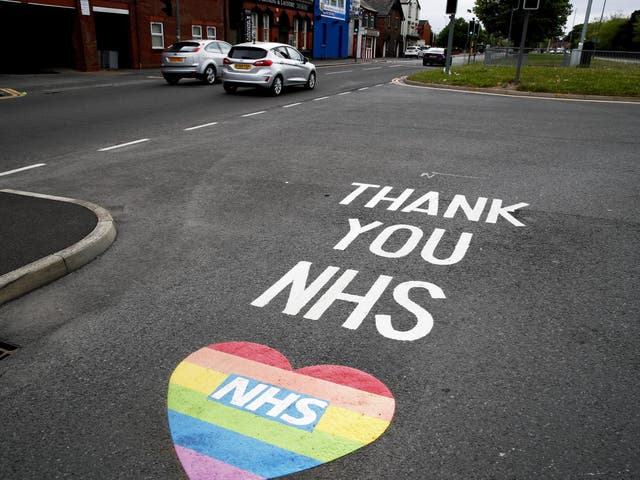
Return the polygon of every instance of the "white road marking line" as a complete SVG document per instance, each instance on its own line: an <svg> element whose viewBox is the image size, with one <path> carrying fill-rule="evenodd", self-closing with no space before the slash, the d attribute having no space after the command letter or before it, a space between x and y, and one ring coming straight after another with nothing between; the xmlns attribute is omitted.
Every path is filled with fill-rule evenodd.
<svg viewBox="0 0 640 480"><path fill-rule="evenodd" d="M142 139L113 146L103 148L98 150L98 151L102 152L111 150L136 144L146 142L150 140L151 139L145 138L143 139Z"/></svg>
<svg viewBox="0 0 640 480"><path fill-rule="evenodd" d="M347 91L345 92L344 92L337 94L338 96L350 94L351 92L352 91Z"/></svg>
<svg viewBox="0 0 640 480"><path fill-rule="evenodd" d="M386 84L376 84L375 87L381 87L385 85Z"/></svg>
<svg viewBox="0 0 640 480"><path fill-rule="evenodd" d="M257 115L265 113L267 111L257 111L259 112L255 112L247 114L242 115L242 117L248 117Z"/></svg>
<svg viewBox="0 0 640 480"><path fill-rule="evenodd" d="M402 67L405 65L392 65L388 66L388 68L395 68Z"/></svg>
<svg viewBox="0 0 640 480"><path fill-rule="evenodd" d="M322 97L314 98L313 101L317 101L327 99L329 98L329 96L326 96Z"/></svg>
<svg viewBox="0 0 640 480"><path fill-rule="evenodd" d="M353 70L347 70L345 71L331 72L324 74L327 75L333 75L337 74L353 72Z"/></svg>
<svg viewBox="0 0 640 480"><path fill-rule="evenodd" d="M211 122L213 123L209 123L191 127L183 129L185 130L183 131L190 131L206 127L211 126L217 125L218 122Z"/></svg>
<svg viewBox="0 0 640 480"><path fill-rule="evenodd" d="M301 102L296 102L298 103L295 103L283 106L282 108L288 108L296 106L301 105Z"/></svg>
<svg viewBox="0 0 640 480"><path fill-rule="evenodd" d="M382 67L373 67L369 68L364 68L363 70L367 71L368 70L373 70L382 69Z"/></svg>
<svg viewBox="0 0 640 480"><path fill-rule="evenodd" d="M358 90L359 91L366 90L370 87L363 87L356 90Z"/></svg>
<svg viewBox="0 0 640 480"><path fill-rule="evenodd" d="M35 164L28 166L12 170L3 172L0 172L0 176L4 176L35 168L47 165L44 163L37 163L39 164Z"/></svg>

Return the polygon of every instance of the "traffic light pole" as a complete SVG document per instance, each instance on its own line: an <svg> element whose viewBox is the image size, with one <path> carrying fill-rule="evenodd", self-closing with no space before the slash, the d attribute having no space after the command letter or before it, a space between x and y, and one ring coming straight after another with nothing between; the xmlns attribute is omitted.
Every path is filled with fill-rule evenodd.
<svg viewBox="0 0 640 480"><path fill-rule="evenodd" d="M453 37L455 21L455 12L450 15L449 31L448 34L448 40L445 61L445 73L450 74L452 59Z"/></svg>
<svg viewBox="0 0 640 480"><path fill-rule="evenodd" d="M520 81L520 75L524 54L524 50L526 38L528 24L530 11L525 9L525 16L520 46L518 60L517 65L516 76L514 82L514 84L518 85Z"/></svg>

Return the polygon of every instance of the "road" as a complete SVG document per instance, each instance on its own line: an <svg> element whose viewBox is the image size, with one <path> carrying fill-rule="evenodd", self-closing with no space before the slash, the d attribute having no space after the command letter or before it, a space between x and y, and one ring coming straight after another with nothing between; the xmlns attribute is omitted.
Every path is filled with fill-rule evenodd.
<svg viewBox="0 0 640 480"><path fill-rule="evenodd" d="M212 343L252 342L279 350L295 369L316 365L342 365L366 372L385 384L395 399L395 412L387 430L373 443L326 464L290 476L301 479L636 478L640 476L638 248L640 213L638 209L638 105L496 96L409 87L391 81L420 67L418 61L321 68L315 91L295 90L275 99L250 92L229 97L219 85L208 87L189 82L170 88L161 79L141 78L127 85L34 93L0 103L0 123L3 133L0 172L40 162L47 165L0 178L0 186L88 200L112 211L119 238L105 254L81 269L0 308L0 338L22 347L0 366L0 410L3 420L0 465L13 478L186 478L174 450L167 418L167 390L172 372L187 356ZM301 282L281 288L284 278Z"/></svg>

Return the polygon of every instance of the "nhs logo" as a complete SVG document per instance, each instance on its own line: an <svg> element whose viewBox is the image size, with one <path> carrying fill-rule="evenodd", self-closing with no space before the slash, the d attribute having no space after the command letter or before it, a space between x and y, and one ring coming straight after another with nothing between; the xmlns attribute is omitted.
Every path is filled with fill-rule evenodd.
<svg viewBox="0 0 640 480"><path fill-rule="evenodd" d="M278 422L307 431L313 431L328 406L330 402L271 385L249 378L231 374L214 392L209 395L207 399L235 408L252 413L261 417Z"/></svg>

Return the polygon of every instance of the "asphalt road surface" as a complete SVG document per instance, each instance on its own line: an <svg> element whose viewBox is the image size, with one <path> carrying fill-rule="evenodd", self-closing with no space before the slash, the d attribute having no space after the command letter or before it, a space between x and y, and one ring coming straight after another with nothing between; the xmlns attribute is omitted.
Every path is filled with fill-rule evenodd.
<svg viewBox="0 0 640 480"><path fill-rule="evenodd" d="M148 77L129 85L34 94L0 103L2 136L1 172L40 162L47 165L0 178L0 186L87 200L111 210L119 236L107 253L81 269L0 308L0 338L22 347L0 364L1 464L4 476L14 478L187 478L175 454L167 418L167 390L173 370L190 354L212 343L251 342L271 347L287 357L294 369L316 365L341 365L364 371L385 384L395 399L395 412L387 430L376 441L332 462L290 476L299 479L627 479L640 478L638 239L640 235L638 201L639 105L495 96L411 87L390 82L420 65L416 62L322 69L314 92L295 90L275 99L250 93L227 96L219 85L206 87L186 82L174 88Z"/></svg>

